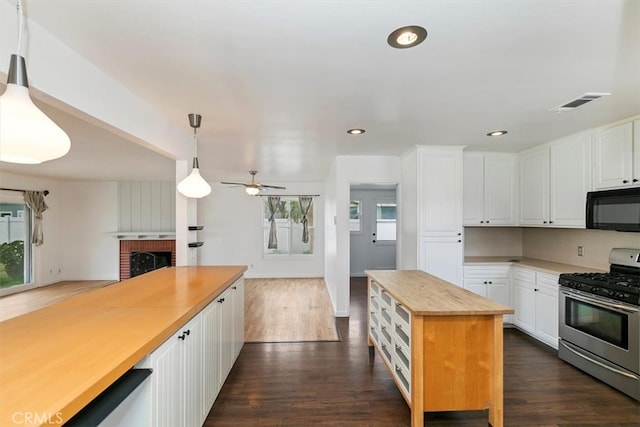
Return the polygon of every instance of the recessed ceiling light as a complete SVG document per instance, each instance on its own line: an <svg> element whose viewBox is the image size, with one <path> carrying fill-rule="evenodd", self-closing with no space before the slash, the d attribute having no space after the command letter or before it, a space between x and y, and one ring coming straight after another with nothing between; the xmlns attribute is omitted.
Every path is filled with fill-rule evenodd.
<svg viewBox="0 0 640 427"><path fill-rule="evenodd" d="M494 131L487 133L487 136L491 136L492 137L496 136L500 136L504 135L508 133L506 130L497 130L499 131Z"/></svg>
<svg viewBox="0 0 640 427"><path fill-rule="evenodd" d="M424 41L427 36L427 32L423 27L417 26L407 26L396 29L389 35L387 41L390 46L400 49L409 48L416 46Z"/></svg>
<svg viewBox="0 0 640 427"><path fill-rule="evenodd" d="M347 130L347 133L353 135L359 135L365 133L365 130L360 128L355 128Z"/></svg>

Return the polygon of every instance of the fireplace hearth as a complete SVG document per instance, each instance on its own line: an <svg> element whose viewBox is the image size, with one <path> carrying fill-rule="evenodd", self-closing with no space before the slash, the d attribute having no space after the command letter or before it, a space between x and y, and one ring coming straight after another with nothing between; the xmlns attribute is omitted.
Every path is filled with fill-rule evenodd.
<svg viewBox="0 0 640 427"><path fill-rule="evenodd" d="M149 271L167 266L175 266L175 240L151 240L141 239L139 240L120 240L120 280L124 280Z"/></svg>

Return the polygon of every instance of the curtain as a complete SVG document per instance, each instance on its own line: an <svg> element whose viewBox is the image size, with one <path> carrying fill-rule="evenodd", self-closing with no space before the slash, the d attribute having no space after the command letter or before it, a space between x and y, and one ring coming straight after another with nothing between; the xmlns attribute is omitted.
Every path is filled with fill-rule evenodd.
<svg viewBox="0 0 640 427"><path fill-rule="evenodd" d="M299 202L301 210L302 216L303 231L302 238L302 243L308 243L309 241L308 222L307 215L312 205L313 200L313 196L299 196Z"/></svg>
<svg viewBox="0 0 640 427"><path fill-rule="evenodd" d="M48 208L44 199L44 191L24 191L24 199L25 203L32 211L34 215L34 227L32 233L31 243L39 246L43 244L44 240L42 225L43 212Z"/></svg>
<svg viewBox="0 0 640 427"><path fill-rule="evenodd" d="M268 244L268 249L277 249L277 235L275 219L275 214L280 201L280 196L268 196L268 206L270 215L269 220L270 224L270 228Z"/></svg>

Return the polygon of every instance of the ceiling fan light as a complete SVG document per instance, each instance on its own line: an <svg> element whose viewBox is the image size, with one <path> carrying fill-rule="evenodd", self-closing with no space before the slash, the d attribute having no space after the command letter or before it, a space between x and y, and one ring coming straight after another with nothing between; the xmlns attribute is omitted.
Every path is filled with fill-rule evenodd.
<svg viewBox="0 0 640 427"><path fill-rule="evenodd" d="M29 95L24 58L17 55L12 55L10 64L9 77L5 92L0 97L0 161L24 164L37 164L64 156L70 149L70 138L64 131L35 105Z"/></svg>
<svg viewBox="0 0 640 427"><path fill-rule="evenodd" d="M254 196L258 194L259 194L259 188L255 187L247 187L246 186L245 191L248 195Z"/></svg>
<svg viewBox="0 0 640 427"><path fill-rule="evenodd" d="M198 168L193 168L191 172L188 176L178 183L177 188L178 191L185 196L191 198L201 198L211 194L211 187L201 176Z"/></svg>

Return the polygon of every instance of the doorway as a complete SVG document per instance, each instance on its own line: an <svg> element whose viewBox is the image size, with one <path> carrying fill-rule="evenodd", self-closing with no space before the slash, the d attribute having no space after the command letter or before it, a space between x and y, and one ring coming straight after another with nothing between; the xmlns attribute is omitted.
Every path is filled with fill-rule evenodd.
<svg viewBox="0 0 640 427"><path fill-rule="evenodd" d="M365 277L365 270L396 269L397 207L395 185L360 184L352 184L350 190L350 277Z"/></svg>

